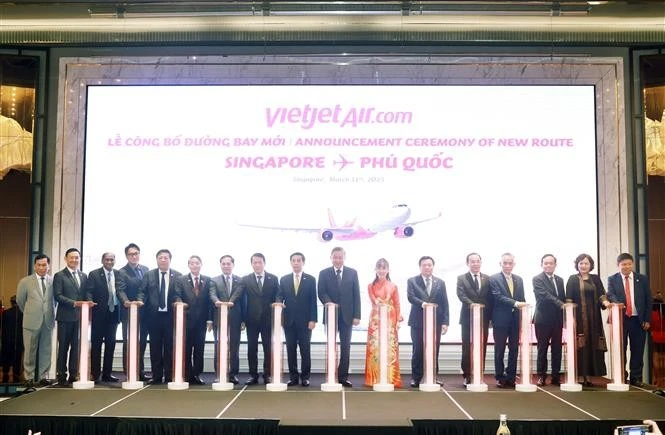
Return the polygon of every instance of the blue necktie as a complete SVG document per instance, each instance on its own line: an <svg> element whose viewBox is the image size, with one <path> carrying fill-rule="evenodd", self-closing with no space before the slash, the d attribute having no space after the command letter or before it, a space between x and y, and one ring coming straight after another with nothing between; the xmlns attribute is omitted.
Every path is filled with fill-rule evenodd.
<svg viewBox="0 0 665 435"><path fill-rule="evenodd" d="M142 270L141 272L140 266L137 266L135 269L135 273L137 277L137 278L142 279L143 277Z"/></svg>

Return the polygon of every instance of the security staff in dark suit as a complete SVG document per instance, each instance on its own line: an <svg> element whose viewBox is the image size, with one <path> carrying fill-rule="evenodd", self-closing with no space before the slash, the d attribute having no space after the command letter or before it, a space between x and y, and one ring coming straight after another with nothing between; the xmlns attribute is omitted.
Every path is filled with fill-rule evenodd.
<svg viewBox="0 0 665 435"><path fill-rule="evenodd" d="M352 387L352 383L348 379L351 339L353 326L357 326L361 318L361 307L358 275L356 270L344 265L345 259L345 250L340 247L334 247L331 252L331 259L333 266L320 271L318 281L318 296L323 304L331 302L338 304L338 328L340 344L340 357L338 371L339 382L346 387ZM327 319L324 314L324 324Z"/></svg>
<svg viewBox="0 0 665 435"><path fill-rule="evenodd" d="M310 347L312 330L316 326L317 318L317 296L316 279L303 271L305 260L304 254L296 252L290 255L290 261L293 272L284 276L280 280L280 299L284 302L283 323L286 341L287 355L290 379L286 385L290 386L297 385L299 380L304 387L310 386L311 358ZM298 372L297 353L299 346L302 363L300 375Z"/></svg>
<svg viewBox="0 0 665 435"><path fill-rule="evenodd" d="M56 370L56 375L59 386L66 386L77 380L78 375L79 341L79 313L77 309L82 305L87 276L79 270L80 264L80 251L76 248L69 248L65 254L66 267L53 276L53 289L54 297L58 304L56 318L58 323L57 338L58 344Z"/></svg>
<svg viewBox="0 0 665 435"><path fill-rule="evenodd" d="M175 301L175 281L182 274L170 268L170 264L172 256L168 249L161 249L156 253L156 258L158 267L149 271L144 277L136 300L144 304L143 310L148 311L150 322L149 326L150 342L150 356L152 371L152 384L158 384L172 382L173 336L173 326L172 305Z"/></svg>
<svg viewBox="0 0 665 435"><path fill-rule="evenodd" d="M609 277L607 296L612 303L623 303L625 306L623 328L623 343L624 361L626 361L626 352L629 341L631 353L629 364L630 373L627 377L631 385L642 387L648 386L642 382L644 353L646 338L650 325L651 316L652 296L647 276L633 272L634 259L630 253L622 253L616 258L619 272Z"/></svg>
<svg viewBox="0 0 665 435"><path fill-rule="evenodd" d="M245 320L248 344L247 349L250 378L245 383L251 385L258 383L258 337L261 336L264 359L263 364L264 370L263 374L264 384L271 383L271 361L272 303L277 302L279 294L279 282L276 276L265 271L265 256L260 253L255 253L251 257L253 272L243 277L240 291L247 296L247 310Z"/></svg>
<svg viewBox="0 0 665 435"><path fill-rule="evenodd" d="M212 302L215 306L219 306L223 302L230 302L234 305L230 307L228 315L229 337L229 366L228 381L234 384L238 384L239 362L239 351L241 330L245 329L244 320L246 313L246 296L241 289L242 285L241 278L233 274L234 260L232 256L227 254L220 257L220 265L222 274L213 278L215 285L215 292L211 292L210 297ZM215 356L214 361L216 371L218 367L218 341L217 330L218 315L214 312L213 321L214 326L213 331L215 342ZM224 374L217 373L219 380L223 379Z"/></svg>
<svg viewBox="0 0 665 435"><path fill-rule="evenodd" d="M466 258L466 263L470 271L462 275L458 276L456 287L457 296L462 303L460 318L462 346L462 355L461 364L464 385L468 385L471 381L471 312L470 310L471 304L484 304L483 315L482 335L483 339L482 355L483 361L486 353L489 323L491 318L492 308L492 299L489 287L489 276L480 272L482 261L481 256L476 253L469 253Z"/></svg>
<svg viewBox="0 0 665 435"><path fill-rule="evenodd" d="M124 282L121 278L119 272L113 268L115 264L115 254L107 252L102 255L102 267L89 273L85 288L86 292L86 300L96 303L92 309L91 334L91 372L94 382L118 382L118 378L112 375L112 368L116 339L117 328L120 320L119 315L120 308L116 294L118 290L124 291ZM102 343L104 347L103 366L102 368Z"/></svg>
<svg viewBox="0 0 665 435"><path fill-rule="evenodd" d="M124 345L123 352L123 371L127 373L127 354L128 332L129 325L128 321L130 301L136 301L139 289L144 276L150 271L148 267L140 264L140 249L138 245L131 243L126 246L124 251L127 259L127 264L120 269L122 279L125 284L125 289L117 289L117 296L122 307L120 311L120 316L122 323L122 333ZM145 381L149 380L144 371L145 350L146 350L149 325L148 310L139 310L139 381Z"/></svg>
<svg viewBox="0 0 665 435"><path fill-rule="evenodd" d="M11 307L3 311L0 310L0 327L1 331L0 352L0 362L2 366L2 383L9 383L9 372L11 368L14 383L20 382L22 367L21 361L24 348L23 343L22 325L23 321L23 314L18 306L16 296L11 296L10 301ZM30 387L33 383L33 379L26 379Z"/></svg>
<svg viewBox="0 0 665 435"><path fill-rule="evenodd" d="M536 300L536 304L533 321L537 340L537 371L538 377L537 386L546 386L547 370L547 351L551 342L551 358L552 376L551 381L552 385L560 385L560 372L562 352L563 306L565 300L565 289L563 279L554 274L557 262L556 258L551 254L546 254L541 259L541 265L543 272L533 278L533 288Z"/></svg>
<svg viewBox="0 0 665 435"><path fill-rule="evenodd" d="M515 387L519 339L520 314L518 308L526 305L524 293L524 287L522 278L512 273L515 262L512 254L506 253L501 256L501 272L490 277L490 288L493 299L493 313L492 318L495 347L495 377L499 388ZM504 357L507 342L509 350L507 368L504 364Z"/></svg>
<svg viewBox="0 0 665 435"><path fill-rule="evenodd" d="M187 304L186 316L185 375L190 384L203 385L200 375L203 371L203 360L206 330L212 330L212 304L210 298L210 292L216 293L215 283L207 276L200 274L202 263L201 257L193 254L188 260L188 267L191 272L176 279L176 302L183 302Z"/></svg>
<svg viewBox="0 0 665 435"><path fill-rule="evenodd" d="M412 350L412 378L410 386L414 388L418 388L424 374L423 361L424 346L423 335L423 305L427 303L437 304L435 329L442 335L446 334L449 326L449 307L445 282L440 278L433 276L434 260L431 256L424 256L419 259L420 274L407 280L407 297L411 305L408 324L411 328ZM438 361L440 342L440 338L437 334L436 346L436 358L435 377L438 373ZM442 382L437 381L440 385Z"/></svg>

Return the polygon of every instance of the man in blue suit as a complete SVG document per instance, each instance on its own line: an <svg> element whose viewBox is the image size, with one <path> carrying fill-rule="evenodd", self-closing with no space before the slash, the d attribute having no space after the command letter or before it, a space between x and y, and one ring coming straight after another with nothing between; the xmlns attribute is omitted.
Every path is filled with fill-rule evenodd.
<svg viewBox="0 0 665 435"><path fill-rule="evenodd" d="M623 345L624 361L626 361L626 351L629 340L631 353L629 366L630 372L627 377L631 385L642 387L646 386L642 381L643 362L646 334L650 326L652 296L647 277L633 271L634 258L628 253L621 253L617 258L619 272L609 277L607 296L612 303L621 303L625 305L623 329Z"/></svg>
<svg viewBox="0 0 665 435"><path fill-rule="evenodd" d="M303 271L305 260L304 254L296 252L290 255L290 261L293 272L284 276L280 280L280 298L285 304L283 315L283 326L285 334L290 379L286 385L290 386L297 385L299 381L306 387L310 385L311 359L310 346L312 330L316 326L317 318L317 298L316 279ZM302 363L300 376L298 372L297 351L299 346Z"/></svg>
<svg viewBox="0 0 665 435"><path fill-rule="evenodd" d="M515 386L518 352L520 315L518 308L526 305L524 293L524 286L522 278L512 273L515 264L513 255L505 252L501 257L501 272L490 277L490 288L493 300L492 322L495 345L495 372L496 384L498 388L509 388ZM506 343L508 344L508 363L506 368L504 365L504 358Z"/></svg>
<svg viewBox="0 0 665 435"><path fill-rule="evenodd" d="M361 316L361 307L358 274L355 269L345 266L345 250L341 247L334 247L331 252L331 259L333 266L320 271L318 282L318 297L324 305L330 302L338 304L338 328L340 344L340 357L338 371L338 380L345 387L352 387L352 383L348 379L351 337L353 327L359 324ZM324 324L327 320L324 315Z"/></svg>

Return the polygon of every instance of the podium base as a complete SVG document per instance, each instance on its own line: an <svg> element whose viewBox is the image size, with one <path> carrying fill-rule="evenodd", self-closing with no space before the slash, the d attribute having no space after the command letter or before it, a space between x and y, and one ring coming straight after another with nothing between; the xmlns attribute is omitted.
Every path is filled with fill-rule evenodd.
<svg viewBox="0 0 665 435"><path fill-rule="evenodd" d="M537 386L533 384L525 384L519 383L521 384L516 384L515 389L516 391L523 392L533 392L537 391Z"/></svg>
<svg viewBox="0 0 665 435"><path fill-rule="evenodd" d="M393 392L394 390L394 385L389 383L378 383L373 385L373 390L377 392Z"/></svg>
<svg viewBox="0 0 665 435"><path fill-rule="evenodd" d="M419 390L425 392L439 392L441 389L440 385L436 383L428 384L424 383L420 383Z"/></svg>
<svg viewBox="0 0 665 435"><path fill-rule="evenodd" d="M125 381L123 382L122 383L122 389L129 390L134 390L143 388L145 382L141 381Z"/></svg>
<svg viewBox="0 0 665 435"><path fill-rule="evenodd" d="M189 388L189 383L187 382L169 382L167 386L168 390L184 390Z"/></svg>
<svg viewBox="0 0 665 435"><path fill-rule="evenodd" d="M561 391L574 392L578 392L583 390L582 385L578 383L565 383L560 385L560 389Z"/></svg>
<svg viewBox="0 0 665 435"><path fill-rule="evenodd" d="M467 391L476 392L487 392L488 390L488 385L484 383L480 383L482 384L468 384L466 385L466 389Z"/></svg>
<svg viewBox="0 0 665 435"><path fill-rule="evenodd" d="M266 391L277 392L286 391L287 389L287 385L286 383L278 382L274 382L272 383L266 384Z"/></svg>
<svg viewBox="0 0 665 435"><path fill-rule="evenodd" d="M628 384L608 383L607 386L607 390L612 391L621 391L621 392L625 391L629 391L629 387L630 388Z"/></svg>
<svg viewBox="0 0 665 435"><path fill-rule="evenodd" d="M74 381L72 385L73 389L93 389L94 387L94 381L91 381L88 380L84 381Z"/></svg>
<svg viewBox="0 0 665 435"><path fill-rule="evenodd" d="M216 382L212 384L212 389L216 391L226 391L233 390L234 386L234 384L229 382Z"/></svg>
<svg viewBox="0 0 665 435"><path fill-rule="evenodd" d="M342 384L340 383L322 383L321 386L321 391L328 392L338 392L343 390Z"/></svg>

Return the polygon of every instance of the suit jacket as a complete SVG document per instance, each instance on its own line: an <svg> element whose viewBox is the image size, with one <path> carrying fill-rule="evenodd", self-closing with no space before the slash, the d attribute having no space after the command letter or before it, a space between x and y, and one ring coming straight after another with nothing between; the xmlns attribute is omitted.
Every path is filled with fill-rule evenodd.
<svg viewBox="0 0 665 435"><path fill-rule="evenodd" d="M215 303L219 301L230 302L234 304L229 311L229 324L239 327L244 320L246 313L246 296L241 289L242 285L242 281L240 277L236 275L231 275L231 292L227 287L224 274L211 278L215 284L215 289L211 287L210 298L212 302L214 311L213 318L214 325L217 326L218 322L217 317L217 313L215 307Z"/></svg>
<svg viewBox="0 0 665 435"><path fill-rule="evenodd" d="M129 263L119 270L123 281L125 285L123 289L116 288L116 293L121 305L128 301L133 301L137 300L139 289L141 285L142 279L138 278L135 271ZM145 276L149 271L148 267L141 265L136 266L142 271L142 275Z"/></svg>
<svg viewBox="0 0 665 435"><path fill-rule="evenodd" d="M512 324L513 315L516 311L514 306L516 302L525 302L524 287L522 278L512 273L512 278L514 290L513 296L511 296L505 276L500 272L490 277L490 288L493 299L493 309L492 322L494 327L508 327Z"/></svg>
<svg viewBox="0 0 665 435"><path fill-rule="evenodd" d="M557 275L553 275L556 283L556 290L551 281L546 274L543 272L533 277L533 288L536 300L533 323L537 325L550 325L563 326L563 312L562 308L565 301L565 289L563 279Z"/></svg>
<svg viewBox="0 0 665 435"><path fill-rule="evenodd" d="M242 278L242 283L239 290L246 296L247 305L246 314L244 320L247 325L258 325L271 318L272 310L272 303L279 301L279 282L277 276L264 271L262 289L259 289L255 273L251 273Z"/></svg>
<svg viewBox="0 0 665 435"><path fill-rule="evenodd" d="M633 272L633 285L632 292L640 323L651 322L652 296L647 276ZM614 303L621 303L626 304L626 297L623 280L621 273L617 273L608 277L608 285L607 296L610 301Z"/></svg>
<svg viewBox="0 0 665 435"><path fill-rule="evenodd" d="M294 279L294 274L291 273L283 276L280 280L280 299L284 302L285 306L283 314L283 326L290 326L296 323L302 325L307 325L310 321L317 322L317 296L316 279L311 275L304 273L300 273L300 283L297 296L295 292Z"/></svg>
<svg viewBox="0 0 665 435"><path fill-rule="evenodd" d="M460 315L460 324L465 319L470 318L470 311L469 306L474 303L483 304L485 307L483 318L487 321L491 320L492 306L492 297L489 284L489 276L479 272L479 290L475 290L473 282L473 275L469 272L466 273L458 276L457 280L456 289L457 295L462 304Z"/></svg>
<svg viewBox="0 0 665 435"><path fill-rule="evenodd" d="M361 307L359 283L357 271L345 265L342 269L342 278L341 287L337 284L337 279L334 267L330 267L320 271L318 279L318 297L324 305L329 302L333 302L339 305L339 315L345 324L352 325L354 319L361 319ZM324 314L324 324L326 319Z"/></svg>
<svg viewBox="0 0 665 435"><path fill-rule="evenodd" d="M48 275L45 276L46 293L42 291L40 277L36 274L31 274L21 279L18 284L17 289L17 304L19 308L23 313L23 328L29 330L39 330L43 323L47 328L52 329L54 325L56 303L53 294L53 279Z"/></svg>
<svg viewBox="0 0 665 435"><path fill-rule="evenodd" d="M408 325L414 328L423 328L423 312L422 303L433 303L437 304L436 313L436 320L438 330L441 325L449 325L449 307L445 282L438 277L432 276L431 292L428 296L424 280L420 274L407 280L407 296L408 300L411 304L411 308L408 321Z"/></svg>
<svg viewBox="0 0 665 435"><path fill-rule="evenodd" d="M159 310L159 299L160 281L161 275L159 269L155 268L144 275L137 297L138 301L144 302L145 305L143 309L150 313L157 313ZM171 312L172 308L171 305L176 301L175 288L176 279L182 275L181 273L172 269L169 269L169 285L166 290L167 294L167 303L166 303L168 311Z"/></svg>
<svg viewBox="0 0 665 435"><path fill-rule="evenodd" d="M85 300L85 290L87 275L79 271L77 273L79 277L80 287L78 287L75 278L66 267L55 274L53 278L53 287L54 297L58 304L56 316L57 321L75 322L79 320L79 315L74 305L76 301Z"/></svg>
<svg viewBox="0 0 665 435"><path fill-rule="evenodd" d="M108 308L108 298L109 294L106 273L108 272L102 267L90 272L87 279L85 288L86 300L95 302L98 305L92 306L92 318L93 322L102 321L106 321L106 317L112 317L116 322L120 320L117 312L111 313ZM117 294L120 288L124 293L125 284L121 274L118 270L113 269L116 293Z"/></svg>
<svg viewBox="0 0 665 435"><path fill-rule="evenodd" d="M194 291L194 282L191 273L177 277L175 289L175 301L188 304L186 318L186 326L188 329L193 328L205 328L207 321L212 321L212 303L210 299L210 292L216 292L216 286L210 277L203 275L199 275L199 293L197 296Z"/></svg>

